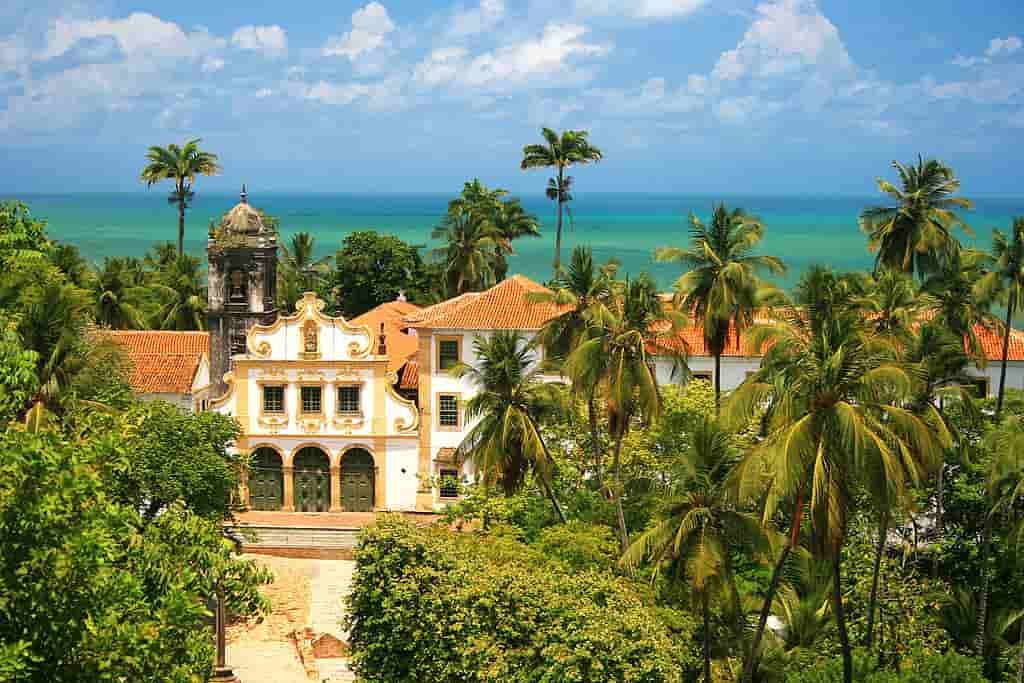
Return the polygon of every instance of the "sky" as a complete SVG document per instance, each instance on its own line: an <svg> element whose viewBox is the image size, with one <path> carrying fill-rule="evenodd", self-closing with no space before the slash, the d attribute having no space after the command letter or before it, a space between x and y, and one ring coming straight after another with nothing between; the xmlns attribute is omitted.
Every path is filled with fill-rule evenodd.
<svg viewBox="0 0 1024 683"><path fill-rule="evenodd" d="M891 161L933 155L953 165L969 194L1024 195L1024 4L1019 0L451 0L326 0L258 3L221 0L162 2L7 0L0 8L0 192L137 191L146 147L200 137L203 147L218 154L225 171L198 184L211 191L231 191L242 182L264 191L455 192L472 176L520 192L544 187L544 171L519 171L522 146L540 140L540 127L586 130L605 154L602 163L575 171L577 191L813 195L870 195Z"/></svg>

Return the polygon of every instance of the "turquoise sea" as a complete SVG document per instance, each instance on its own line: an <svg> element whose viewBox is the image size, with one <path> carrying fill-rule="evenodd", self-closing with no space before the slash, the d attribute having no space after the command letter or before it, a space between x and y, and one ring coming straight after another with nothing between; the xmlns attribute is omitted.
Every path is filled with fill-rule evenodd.
<svg viewBox="0 0 1024 683"><path fill-rule="evenodd" d="M860 210L881 200L881 196L856 198L653 195L580 193L572 206L575 228L566 230L563 241L563 259L575 244L591 244L599 261L614 256L622 263L622 272L635 274L646 269L666 288L678 274L678 266L653 263L652 252L656 246L686 244L686 213L691 210L703 217L709 216L713 202L721 200L761 217L767 228L763 252L781 256L790 268L787 284L808 265L821 262L842 270L867 267L873 261L855 221ZM177 240L176 210L166 203L164 191L155 190L128 193L53 194L19 195L36 216L47 219L51 236L75 244L88 259L101 262L104 256L140 255L155 242ZM428 245L431 228L438 223L451 196L438 194L294 194L250 192L251 203L280 219L283 237L301 230L315 234L319 252L333 254L346 234L356 230L372 229L395 235L411 243ZM554 238L554 205L542 196L522 195L523 204L542 220L543 238L518 240L511 270L541 281L550 277ZM1013 215L1024 215L1024 198L975 198L977 208L965 215L977 235L972 239L961 235L962 241L988 247L993 226L1007 230ZM208 223L236 204L238 195L206 193L200 189L187 217L186 249L199 256L205 248Z"/></svg>

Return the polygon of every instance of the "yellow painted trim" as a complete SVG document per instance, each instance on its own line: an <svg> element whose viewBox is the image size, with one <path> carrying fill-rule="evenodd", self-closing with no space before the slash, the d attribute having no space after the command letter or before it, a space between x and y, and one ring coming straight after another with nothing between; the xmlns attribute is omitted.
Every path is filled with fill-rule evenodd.
<svg viewBox="0 0 1024 683"><path fill-rule="evenodd" d="M375 368L374 379L374 408L371 429L372 433L383 433L387 431L387 416L386 412L387 402L387 388L388 374L385 366Z"/></svg>
<svg viewBox="0 0 1024 683"><path fill-rule="evenodd" d="M397 373L392 372L388 372L386 376L385 391L390 398L409 409L413 419L408 423L398 418L394 421L394 430L400 433L414 432L420 427L420 416L415 401L406 398L397 393L393 386L398 382Z"/></svg>
<svg viewBox="0 0 1024 683"><path fill-rule="evenodd" d="M279 315L275 321L269 325L257 324L250 328L246 338L246 348L250 354L259 358L267 359L271 353L271 347L267 341L257 342L255 337L272 334L285 325L311 320L326 325L341 327L343 331L354 334L362 334L366 339L365 347L353 342L349 347L349 353L354 358L365 358L369 356L373 346L373 333L368 325L357 326L352 324L342 317L325 316L322 312L327 303L317 298L314 292L306 292L296 304L296 313L291 316Z"/></svg>
<svg viewBox="0 0 1024 683"><path fill-rule="evenodd" d="M230 398L234 391L234 372L228 372L223 375L223 380L227 386L225 393L222 396L211 398L209 404L210 408L220 407L226 403Z"/></svg>

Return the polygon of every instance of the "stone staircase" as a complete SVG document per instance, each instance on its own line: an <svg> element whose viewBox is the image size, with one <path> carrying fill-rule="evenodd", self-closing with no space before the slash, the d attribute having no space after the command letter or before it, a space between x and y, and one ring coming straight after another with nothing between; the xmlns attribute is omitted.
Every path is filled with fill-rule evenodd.
<svg viewBox="0 0 1024 683"><path fill-rule="evenodd" d="M248 524L242 524L229 527L229 533L243 544L244 549L256 552L268 549L326 550L352 550L356 544L360 528L283 526Z"/></svg>

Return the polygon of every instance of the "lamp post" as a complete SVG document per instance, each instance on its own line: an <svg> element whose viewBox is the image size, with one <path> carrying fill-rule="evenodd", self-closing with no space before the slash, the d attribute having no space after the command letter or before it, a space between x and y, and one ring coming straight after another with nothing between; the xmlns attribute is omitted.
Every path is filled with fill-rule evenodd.
<svg viewBox="0 0 1024 683"><path fill-rule="evenodd" d="M218 589L215 617L216 641L216 657L213 676L210 683L241 683L240 679L235 676L231 668L225 662L226 646L225 634L226 622L226 609L223 594Z"/></svg>

